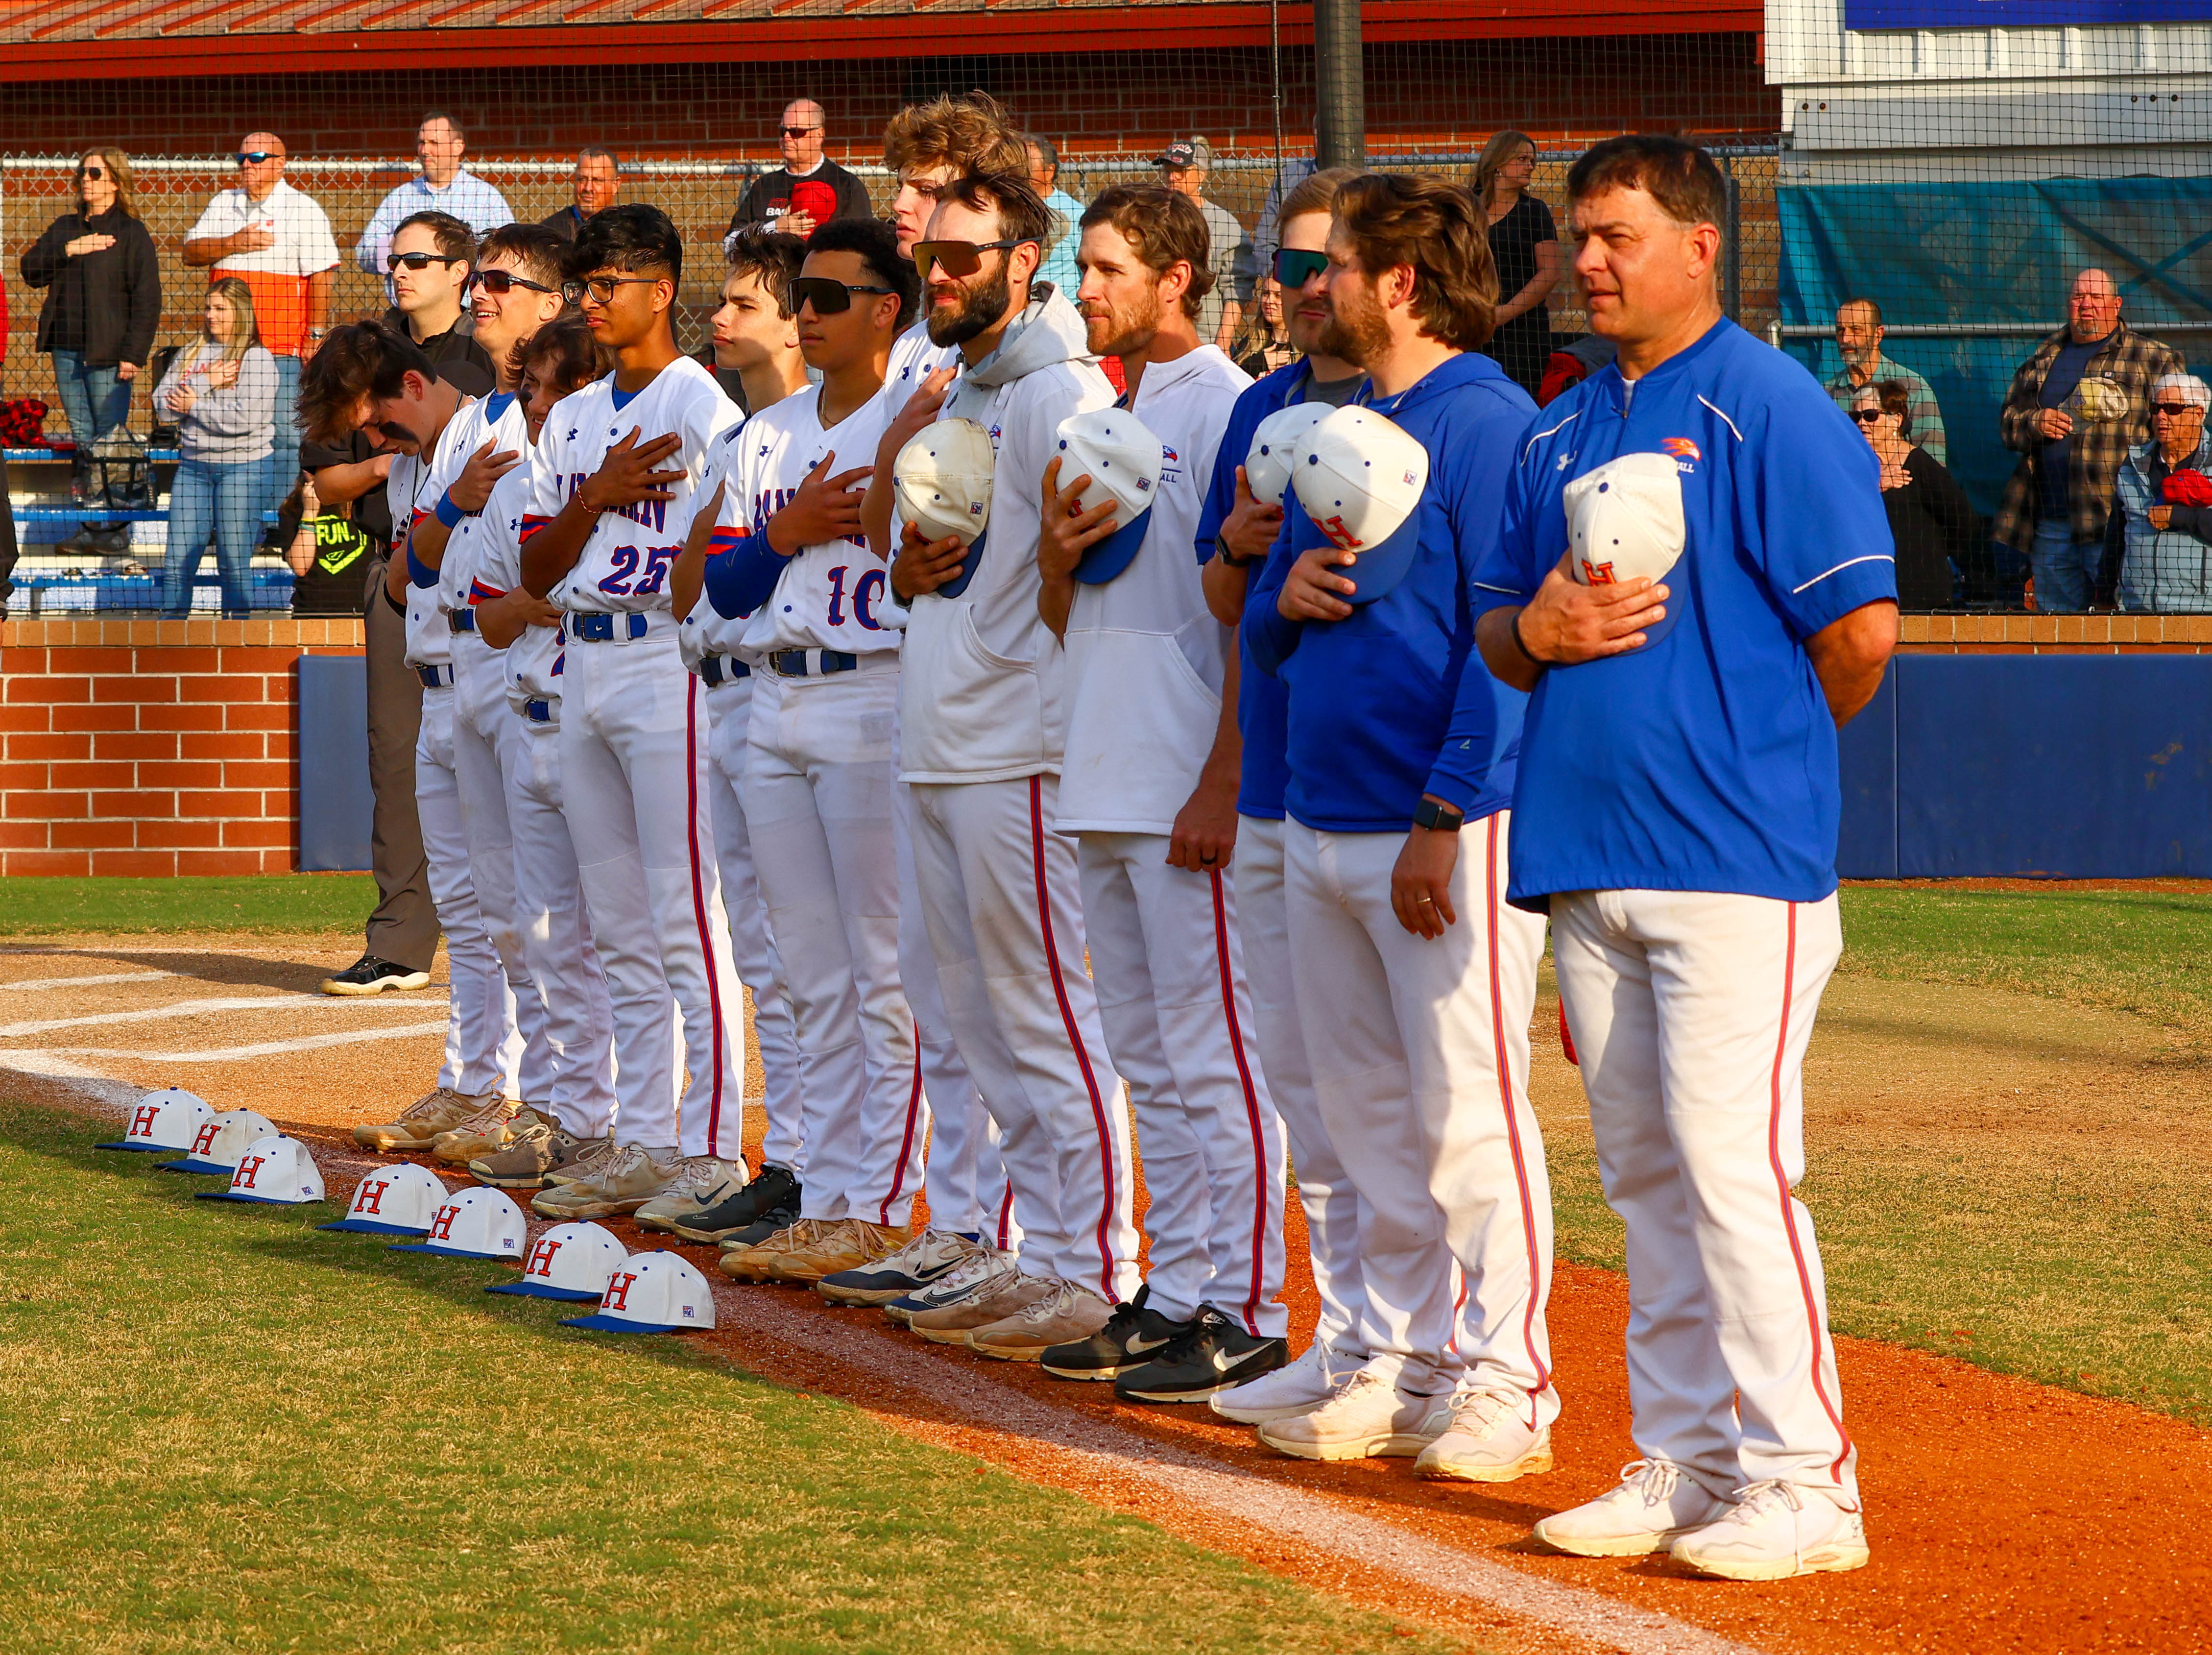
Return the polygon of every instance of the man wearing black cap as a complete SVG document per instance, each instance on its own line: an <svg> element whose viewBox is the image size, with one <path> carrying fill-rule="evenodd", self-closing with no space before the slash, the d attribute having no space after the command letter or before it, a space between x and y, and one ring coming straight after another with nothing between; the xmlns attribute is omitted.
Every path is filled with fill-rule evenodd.
<svg viewBox="0 0 2212 1655"><path fill-rule="evenodd" d="M1196 323L1200 338L1228 351L1250 298L1254 266L1249 256L1250 238L1235 216L1205 196L1203 191L1212 165L1212 151L1207 138L1196 135L1171 143L1154 159L1166 186L1194 200L1207 222L1211 242L1208 265L1214 280Z"/></svg>

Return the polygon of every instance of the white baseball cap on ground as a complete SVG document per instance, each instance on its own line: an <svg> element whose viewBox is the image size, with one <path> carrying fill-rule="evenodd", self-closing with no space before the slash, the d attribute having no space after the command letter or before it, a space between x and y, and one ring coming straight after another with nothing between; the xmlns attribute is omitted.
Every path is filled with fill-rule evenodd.
<svg viewBox="0 0 2212 1655"><path fill-rule="evenodd" d="M262 1138L282 1135L275 1125L256 1111L239 1110L212 1114L201 1121L183 1159L155 1164L161 1169L228 1177L246 1150Z"/></svg>
<svg viewBox="0 0 2212 1655"><path fill-rule="evenodd" d="M1285 407L1267 417L1255 429L1244 462L1248 489L1255 501L1280 508L1289 490L1297 447L1311 429L1334 411L1327 403L1306 402Z"/></svg>
<svg viewBox="0 0 2212 1655"><path fill-rule="evenodd" d="M1676 565L1687 542L1679 466L1672 455L1644 452L1621 454L1567 484L1563 495L1574 579L1586 587L1623 582L1642 576L1658 582ZM1669 600L1666 618L1646 630L1646 648L1670 633L1680 606L1680 593Z"/></svg>
<svg viewBox="0 0 2212 1655"><path fill-rule="evenodd" d="M488 1285L485 1292L588 1304L602 1299L612 1274L629 1257L626 1248L611 1231L593 1222L571 1222L551 1226L530 1244L520 1280Z"/></svg>
<svg viewBox="0 0 2212 1655"><path fill-rule="evenodd" d="M527 1228L523 1210L505 1192L485 1186L470 1186L451 1194L433 1214L422 1241L392 1244L386 1250L416 1251L447 1257L491 1259L520 1259Z"/></svg>
<svg viewBox="0 0 2212 1655"><path fill-rule="evenodd" d="M326 1231L418 1238L427 1233L435 1213L448 1197L448 1188L429 1171L415 1162L403 1162L373 1169L356 1186L346 1218L316 1226Z"/></svg>
<svg viewBox="0 0 2212 1655"><path fill-rule="evenodd" d="M1299 504L1330 543L1357 553L1356 563L1340 570L1356 585L1349 602L1363 606L1389 593L1411 569L1419 548L1419 508L1428 479L1429 459L1425 447L1387 417L1364 405L1334 409L1297 444L1292 483Z"/></svg>
<svg viewBox="0 0 2212 1655"><path fill-rule="evenodd" d="M324 1181L307 1147L292 1137L278 1135L262 1138L251 1145L241 1157L226 1190L197 1192L195 1199L265 1204L305 1204L322 1202L325 1197Z"/></svg>
<svg viewBox="0 0 2212 1655"><path fill-rule="evenodd" d="M612 1272L594 1314L562 1319L562 1325L605 1331L629 1333L697 1331L714 1328L715 1316L709 1283L696 1268L672 1251L650 1251L633 1256Z"/></svg>
<svg viewBox="0 0 2212 1655"><path fill-rule="evenodd" d="M974 419L942 419L925 429L902 448L894 464L894 492L901 516L930 542L957 535L969 546L955 577L937 589L940 595L954 599L964 589L980 558L988 523L997 455L988 431Z"/></svg>
<svg viewBox="0 0 2212 1655"><path fill-rule="evenodd" d="M98 1148L142 1152L190 1150L201 1123L216 1112L211 1105L195 1095L178 1088L167 1088L145 1094L130 1110L126 1135L122 1140L98 1144Z"/></svg>
<svg viewBox="0 0 2212 1655"><path fill-rule="evenodd" d="M1102 585L1124 572L1136 556L1149 529L1149 513L1157 497L1165 452L1160 439L1127 411L1109 406L1080 412L1063 420L1056 430L1060 456L1059 486L1064 490L1087 474L1091 481L1078 505L1085 511L1112 501L1115 508L1113 532L1086 549L1074 573L1078 581Z"/></svg>

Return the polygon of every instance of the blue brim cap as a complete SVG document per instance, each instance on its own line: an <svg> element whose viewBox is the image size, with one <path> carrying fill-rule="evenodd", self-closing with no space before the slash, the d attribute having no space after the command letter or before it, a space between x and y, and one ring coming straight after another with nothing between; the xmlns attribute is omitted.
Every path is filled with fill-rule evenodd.
<svg viewBox="0 0 2212 1655"><path fill-rule="evenodd" d="M667 1324L644 1323L603 1314L593 1315L561 1319L562 1325L595 1330L629 1334L672 1333L704 1330L699 1328Z"/></svg>
<svg viewBox="0 0 2212 1655"><path fill-rule="evenodd" d="M221 1176L228 1179L235 1174L236 1167L189 1157L179 1160L155 1164L156 1169L202 1175Z"/></svg>
<svg viewBox="0 0 2212 1655"><path fill-rule="evenodd" d="M424 1242L392 1244L387 1250L424 1253L440 1256L498 1262L512 1262L512 1256L483 1252Z"/></svg>
<svg viewBox="0 0 2212 1655"><path fill-rule="evenodd" d="M320 1231L362 1233L390 1236L420 1236L427 1234L427 1226L395 1225L373 1220L348 1218L313 1226Z"/></svg>
<svg viewBox="0 0 2212 1655"><path fill-rule="evenodd" d="M951 579L936 589L936 595L949 599L957 599L964 592L980 563L988 538L988 529L969 544L957 572Z"/></svg>
<svg viewBox="0 0 2212 1655"><path fill-rule="evenodd" d="M1336 568L1334 572L1349 576L1357 588L1348 601L1358 608L1384 597L1401 583L1411 569L1419 553L1421 511L1418 506L1390 535L1379 544L1359 550L1355 564Z"/></svg>
<svg viewBox="0 0 2212 1655"><path fill-rule="evenodd" d="M290 1205L321 1204L322 1197L300 1199L260 1196L228 1190L196 1192L193 1198L204 1201L222 1201L255 1204Z"/></svg>
<svg viewBox="0 0 2212 1655"><path fill-rule="evenodd" d="M536 1282L516 1281L489 1285L484 1290L488 1293L555 1300L571 1303L597 1303L602 1295L584 1290L562 1288Z"/></svg>
<svg viewBox="0 0 2212 1655"><path fill-rule="evenodd" d="M1074 579L1085 584L1102 585L1123 574L1133 562L1148 533L1152 508L1148 507L1129 523L1118 526L1112 532L1085 551L1074 573Z"/></svg>
<svg viewBox="0 0 2212 1655"><path fill-rule="evenodd" d="M98 1143L94 1147L103 1150L125 1151L137 1153L174 1153L174 1146L164 1146L126 1141Z"/></svg>

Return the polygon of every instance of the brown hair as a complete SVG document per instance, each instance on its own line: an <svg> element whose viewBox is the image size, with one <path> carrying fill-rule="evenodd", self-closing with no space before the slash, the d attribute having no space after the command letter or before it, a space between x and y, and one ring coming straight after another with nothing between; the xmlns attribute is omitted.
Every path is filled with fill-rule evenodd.
<svg viewBox="0 0 2212 1655"><path fill-rule="evenodd" d="M105 165L116 188L115 207L127 216L137 218L140 216L136 205L134 184L129 158L118 147L112 144L97 144L79 150L79 167L87 156L97 156ZM72 177L73 201L80 213L83 209L81 177Z"/></svg>
<svg viewBox="0 0 2212 1655"><path fill-rule="evenodd" d="M913 166L952 166L963 171L1027 176L1028 148L1005 107L989 94L979 90L959 95L944 94L899 109L884 131L884 165L896 174Z"/></svg>
<svg viewBox="0 0 2212 1655"><path fill-rule="evenodd" d="M1534 140L1518 130L1507 129L1494 135L1486 144L1476 161L1472 186L1474 196L1487 215L1492 188L1496 174L1524 148L1534 150Z"/></svg>
<svg viewBox="0 0 2212 1655"><path fill-rule="evenodd" d="M374 320L335 326L313 356L303 362L298 410L301 428L318 443L337 444L350 435L354 428L349 423L364 398L391 399L399 394L405 373L413 371L428 382L439 377L434 365L412 340Z"/></svg>
<svg viewBox="0 0 2212 1655"><path fill-rule="evenodd" d="M408 216L394 227L392 239L396 240L398 233L411 227L422 226L430 231L438 254L442 258L459 262L472 263L476 251L476 238L471 228L457 216L441 211L428 209Z"/></svg>
<svg viewBox="0 0 2212 1655"><path fill-rule="evenodd" d="M1852 295L1841 301L1836 307L1838 317L1843 309L1856 306L1864 307L1871 313L1871 325L1879 329L1884 326L1883 316L1879 304L1873 299L1862 295Z"/></svg>
<svg viewBox="0 0 2212 1655"><path fill-rule="evenodd" d="M1000 226L997 239L1038 243L1041 251L1050 232L1052 215L1025 177L1025 159L1023 170L1013 172L969 172L945 186L939 199L953 201L978 212L994 212Z"/></svg>
<svg viewBox="0 0 2212 1655"><path fill-rule="evenodd" d="M1704 149L1680 138L1653 135L1631 135L1607 139L1594 146L1575 162L1567 177L1570 199L1578 201L1608 190L1643 189L1672 221L1685 227L1708 223L1725 232L1727 188L1717 165Z"/></svg>
<svg viewBox="0 0 2212 1655"><path fill-rule="evenodd" d="M1351 167L1334 167L1318 171L1300 180L1285 197L1278 211L1277 227L1291 219L1318 212L1333 212L1342 186L1361 174Z"/></svg>
<svg viewBox="0 0 2212 1655"><path fill-rule="evenodd" d="M611 348L601 344L581 314L566 314L544 325L535 332L515 342L510 348L508 366L518 386L531 364L546 357L558 358L552 378L565 396L611 373L617 364Z"/></svg>
<svg viewBox="0 0 2212 1655"><path fill-rule="evenodd" d="M562 281L566 243L553 231L540 224L519 222L501 226L488 233L475 251L474 260L476 266L497 255L512 260L524 277L549 286L557 294ZM441 236L441 251L446 253Z"/></svg>
<svg viewBox="0 0 2212 1655"><path fill-rule="evenodd" d="M1488 342L1494 330L1498 289L1484 212L1467 187L1428 176L1367 173L1348 181L1340 189L1335 205L1335 230L1349 243L1360 270L1372 278L1400 265L1410 266L1415 278L1409 309L1425 333L1462 350L1477 350Z"/></svg>
<svg viewBox="0 0 2212 1655"><path fill-rule="evenodd" d="M1079 229L1106 223L1116 229L1156 277L1180 261L1188 264L1192 277L1180 302L1186 315L1195 319L1216 281L1209 265L1210 231L1198 204L1177 192L1155 186L1117 186L1103 192L1080 216Z"/></svg>
<svg viewBox="0 0 2212 1655"><path fill-rule="evenodd" d="M1883 411L1898 417L1899 437L1910 439L1911 398L1907 386L1901 380L1887 380L1877 383L1873 386Z"/></svg>
<svg viewBox="0 0 2212 1655"><path fill-rule="evenodd" d="M732 236L727 253L727 274L752 275L763 289L773 296L783 318L788 319L794 313L789 307L789 283L799 275L806 251L806 241L793 234L749 226Z"/></svg>
<svg viewBox="0 0 2212 1655"><path fill-rule="evenodd" d="M222 275L210 283L210 295L222 298L231 307L234 319L232 338L223 348L221 361L239 361L250 350L262 344L258 332L251 288L240 277Z"/></svg>

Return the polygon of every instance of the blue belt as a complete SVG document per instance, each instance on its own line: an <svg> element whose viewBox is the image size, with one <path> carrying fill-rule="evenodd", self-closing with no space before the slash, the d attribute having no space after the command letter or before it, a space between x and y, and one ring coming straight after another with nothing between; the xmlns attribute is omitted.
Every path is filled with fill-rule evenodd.
<svg viewBox="0 0 2212 1655"><path fill-rule="evenodd" d="M605 613L583 613L571 616L568 620L568 630L570 636L582 642L607 642L620 639L635 640L645 637L650 630L649 617L641 612L619 616ZM624 630L618 633L617 628L617 621L624 623Z"/></svg>
<svg viewBox="0 0 2212 1655"><path fill-rule="evenodd" d="M768 657L769 666L781 676L802 678L809 675L808 651L802 649L788 649L773 652ZM850 653L823 649L819 652L819 673L824 676L857 670L860 658Z"/></svg>
<svg viewBox="0 0 2212 1655"><path fill-rule="evenodd" d="M535 723L548 724L553 721L554 715L552 703L544 699L530 699L524 702L521 710L526 719Z"/></svg>
<svg viewBox="0 0 2212 1655"><path fill-rule="evenodd" d="M477 630L477 618L472 607L448 612L449 631L455 634L465 633L476 633Z"/></svg>
<svg viewBox="0 0 2212 1655"><path fill-rule="evenodd" d="M424 687L433 689L453 686L454 682L453 669L449 666L420 666L415 669Z"/></svg>
<svg viewBox="0 0 2212 1655"><path fill-rule="evenodd" d="M702 660L699 675L712 687L718 687L726 683L732 683L750 678L752 670L749 664L737 658L718 655L708 655Z"/></svg>

